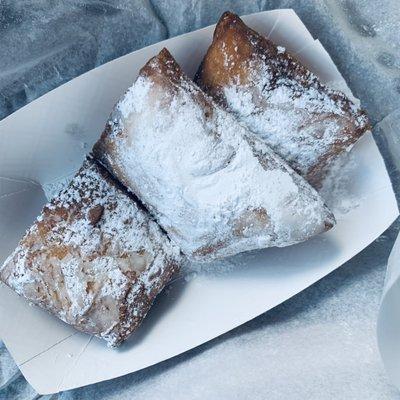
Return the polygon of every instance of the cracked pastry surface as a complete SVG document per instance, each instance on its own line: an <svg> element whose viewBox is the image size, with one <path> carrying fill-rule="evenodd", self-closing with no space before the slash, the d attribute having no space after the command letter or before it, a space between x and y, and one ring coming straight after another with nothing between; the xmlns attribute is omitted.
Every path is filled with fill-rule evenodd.
<svg viewBox="0 0 400 400"><path fill-rule="evenodd" d="M221 105L236 116L238 120L261 138L294 169L316 188L320 187L323 179L332 162L342 153L350 150L354 144L370 127L365 113L342 93L331 89L320 82L318 78L281 47L246 26L237 15L227 12L222 15L215 29L213 40L200 66L194 81Z"/></svg>
<svg viewBox="0 0 400 400"><path fill-rule="evenodd" d="M154 299L179 267L181 257L179 249L171 243L167 237L145 211L115 183L108 173L91 159L87 159L68 187L44 207L41 214L27 232L13 253L0 268L0 279L17 293L37 305L45 309L79 330L105 339L110 346L117 346L137 328L148 311Z"/></svg>
<svg viewBox="0 0 400 400"><path fill-rule="evenodd" d="M189 258L202 261L233 255L244 251L273 246L285 246L305 240L332 227L334 219L317 192L284 162L262 141L239 124L234 118L219 107L188 78L184 74L168 51L164 49L143 67L137 79L117 104L100 139L94 147L94 156L120 181L140 198L170 237Z"/></svg>

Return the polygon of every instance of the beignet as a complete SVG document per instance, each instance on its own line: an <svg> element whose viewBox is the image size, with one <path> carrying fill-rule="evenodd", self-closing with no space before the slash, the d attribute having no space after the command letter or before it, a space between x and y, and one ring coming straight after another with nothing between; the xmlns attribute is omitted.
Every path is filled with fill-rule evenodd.
<svg viewBox="0 0 400 400"><path fill-rule="evenodd" d="M314 187L319 188L330 165L341 153L349 150L365 131L370 128L366 114L342 93L331 89L321 83L317 77L281 47L246 26L237 15L227 12L222 15L215 29L213 41L206 54L195 77L195 82L221 105L236 116L238 120L261 138L295 170L308 180Z"/></svg>
<svg viewBox="0 0 400 400"><path fill-rule="evenodd" d="M272 246L285 246L305 240L332 227L334 223L334 218L316 191L270 150L268 146L242 126L230 115L220 108L185 75L165 48L143 67L136 81L116 105L103 133L93 150L94 156L120 181L141 199L170 237L191 260L208 261L214 258L230 256L244 251Z"/></svg>
<svg viewBox="0 0 400 400"><path fill-rule="evenodd" d="M110 346L116 346L128 337L139 325L151 306L154 299L180 265L180 252L160 229L129 195L122 190L102 167L88 158L67 188L44 207L41 214L22 239L17 248L0 269L0 279L17 293L37 305L45 309L79 330L105 339Z"/></svg>

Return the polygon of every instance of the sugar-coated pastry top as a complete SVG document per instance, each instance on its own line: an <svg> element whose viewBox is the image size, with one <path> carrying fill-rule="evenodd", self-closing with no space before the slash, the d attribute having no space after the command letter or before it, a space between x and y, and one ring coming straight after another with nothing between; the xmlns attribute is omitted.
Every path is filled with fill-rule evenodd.
<svg viewBox="0 0 400 400"><path fill-rule="evenodd" d="M329 165L341 152L348 151L363 133L370 128L365 113L342 93L331 89L321 83L318 78L281 47L247 27L239 17L227 11L221 18L217 25L213 40L195 78L196 82L221 105L231 112L246 126L264 140L286 161L315 187L319 187Z"/></svg>
<svg viewBox="0 0 400 400"><path fill-rule="evenodd" d="M117 345L135 329L147 312L153 299L177 268L180 261L180 250L169 242L167 237L131 197L124 193L103 169L88 159L67 188L45 206L37 220L27 232L14 252L0 268L0 279L22 296L53 313L66 322L85 332L102 337L111 345Z"/></svg>
<svg viewBox="0 0 400 400"><path fill-rule="evenodd" d="M94 146L94 155L122 182L141 199L154 215L159 223L188 257L202 261L231 255L248 250L272 246L284 246L302 241L333 226L334 218L316 192L261 141L238 123L235 118L220 108L191 81L183 73L168 51L164 49L158 56L151 59L141 71L136 81L116 105L100 141Z"/></svg>

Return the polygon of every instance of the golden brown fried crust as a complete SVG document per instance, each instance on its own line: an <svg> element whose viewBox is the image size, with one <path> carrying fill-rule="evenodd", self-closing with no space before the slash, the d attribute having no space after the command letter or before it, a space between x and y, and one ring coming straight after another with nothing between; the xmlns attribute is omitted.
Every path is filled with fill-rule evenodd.
<svg viewBox="0 0 400 400"><path fill-rule="evenodd" d="M230 83L232 75L239 78L239 84L243 84L247 83L248 65L254 53L254 45L250 42L255 39L259 51L264 51L271 52L272 57L277 52L273 45L268 41L260 41L257 33L246 26L238 16L230 12L225 12L221 17L217 24L213 37L213 41L206 54L195 76L195 82L208 93L218 98L219 89ZM227 56L232 62L228 66L224 63Z"/></svg>
<svg viewBox="0 0 400 400"><path fill-rule="evenodd" d="M154 80L156 77L163 78L167 78L171 79L174 83L178 83L184 74L181 68L166 48L163 48L159 53L148 61L141 69L138 76L145 76L150 77Z"/></svg>
<svg viewBox="0 0 400 400"><path fill-rule="evenodd" d="M227 105L223 89L233 82L238 86L252 84L252 66L255 60L264 62L269 68L271 75L268 90L273 90L276 86L278 80L283 78L300 84L305 90L311 87L327 94L333 102L340 105L344 115L340 117L340 124L343 125L342 134L332 145L329 151L317 160L314 166L305 174L305 178L316 187L320 186L322 180L331 161L360 138L367 131L372 129L363 110L354 110L354 105L343 93L329 89L324 85L298 60L286 52L279 52L277 46L270 40L262 36L250 28L236 15L230 12L225 12L221 17L214 32L213 40L195 76L194 80L206 93L210 95L222 106L226 109ZM339 119L337 115L328 115L327 118ZM296 164L290 163L294 169L300 172ZM225 62L229 58L229 63ZM293 132L294 136L298 132Z"/></svg>

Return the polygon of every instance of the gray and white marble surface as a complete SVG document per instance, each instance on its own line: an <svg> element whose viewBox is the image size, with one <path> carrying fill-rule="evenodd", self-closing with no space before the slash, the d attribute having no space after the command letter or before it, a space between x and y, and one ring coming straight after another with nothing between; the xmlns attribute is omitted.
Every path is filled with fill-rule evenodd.
<svg viewBox="0 0 400 400"><path fill-rule="evenodd" d="M400 0L281 0L0 0L0 119L50 90L96 66L157 41L215 23L220 14L227 9L242 14L277 8L293 8L315 37L319 38L334 60L356 96L360 98L374 125L374 134L384 156L397 194L400 195L399 163L400 155ZM118 379L51 396L40 396L27 384L0 341L0 400L58 399L62 400L205 399L400 399L400 393L388 382L377 349L375 332L376 320L388 256L400 226L397 221L382 236L356 257L322 280L283 304L223 336L168 361Z"/></svg>

